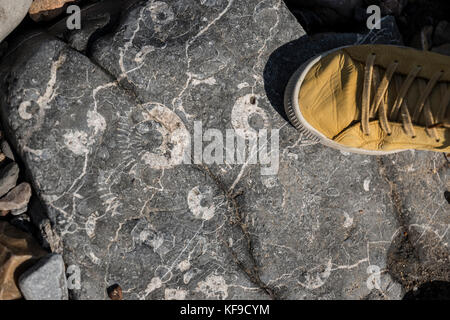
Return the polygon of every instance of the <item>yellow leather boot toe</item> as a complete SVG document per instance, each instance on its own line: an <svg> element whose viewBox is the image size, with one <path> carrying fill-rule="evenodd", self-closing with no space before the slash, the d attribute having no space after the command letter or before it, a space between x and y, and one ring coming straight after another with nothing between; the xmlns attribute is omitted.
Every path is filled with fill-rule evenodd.
<svg viewBox="0 0 450 320"><path fill-rule="evenodd" d="M302 65L291 78L285 92L285 110L292 124L307 135L330 147L349 152L378 155L393 153L411 149L450 152L450 123L449 119L450 87L450 57L430 52L426 52L404 47L385 45L362 45L339 48L317 56Z"/></svg>

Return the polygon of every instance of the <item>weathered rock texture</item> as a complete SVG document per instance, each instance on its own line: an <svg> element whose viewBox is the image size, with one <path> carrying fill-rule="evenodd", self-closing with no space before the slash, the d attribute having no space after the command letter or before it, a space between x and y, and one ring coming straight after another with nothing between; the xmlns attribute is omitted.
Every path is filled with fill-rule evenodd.
<svg viewBox="0 0 450 320"><path fill-rule="evenodd" d="M75 299L107 298L107 288L114 284L120 285L125 299L164 299L344 298L399 299L404 287L423 280L401 280L396 267L400 256L395 249L397 239L424 253L411 262L421 266L431 278L449 278L447 273L433 272L433 262L448 251L448 205L443 196L448 183L448 165L441 154L412 152L381 158L346 154L315 144L297 132L286 122L282 108L283 91L289 77L297 67L317 53L347 44L382 41L387 34L351 35L329 35L312 39L307 37L280 0L257 1L193 0L140 2L124 16L115 32L97 41L91 49L91 59L79 53L60 41L41 35L26 42L5 60L3 72L3 116L16 148L26 163L36 190L63 242L65 263L81 267L81 289L70 291ZM268 166L252 164L251 159L243 164L177 164L177 159L192 148L183 138L194 135L194 121L202 121L203 129L214 128L225 138L225 129L241 129L242 138L251 138L261 129L279 129L279 169L272 175L263 175L261 170ZM391 28L386 38L399 42ZM428 254L430 248L440 249Z"/></svg>

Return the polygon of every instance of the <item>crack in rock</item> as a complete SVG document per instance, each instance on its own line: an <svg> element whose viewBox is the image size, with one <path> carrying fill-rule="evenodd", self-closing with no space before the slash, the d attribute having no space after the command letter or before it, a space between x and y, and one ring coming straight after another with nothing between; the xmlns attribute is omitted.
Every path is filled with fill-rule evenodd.
<svg viewBox="0 0 450 320"><path fill-rule="evenodd" d="M368 156L344 154L318 145L287 124L282 111L282 96L288 78L298 66L315 54L340 46L368 41L395 40L395 27L367 36L353 34L307 37L281 0L219 1L149 1L140 2L126 10L113 30L90 44L89 57L74 50L61 41L42 34L20 40L1 64L2 118L11 140L27 167L35 189L62 244L65 264L81 268L82 287L70 291L73 299L107 299L107 288L119 283L125 299L261 299L269 296L284 299L337 299L368 298L399 299L403 289L390 274L388 255L392 240L398 236L401 225L395 214L396 209L389 192L391 185L380 173L377 160ZM449 238L448 221L442 187L448 181L448 170L434 155L418 152L387 157L397 168L396 185L401 178L404 190L423 190L420 196L401 193L409 228L417 231L416 244L430 244L430 239L439 239L433 248L444 248ZM185 153L194 149L184 138L194 136L195 123L201 121L204 130L215 129L224 137L227 129L244 129L245 147L250 148L252 134L262 129L276 129L279 133L279 165L276 174L260 175L264 166L249 160L242 163L211 163L201 171Z"/></svg>

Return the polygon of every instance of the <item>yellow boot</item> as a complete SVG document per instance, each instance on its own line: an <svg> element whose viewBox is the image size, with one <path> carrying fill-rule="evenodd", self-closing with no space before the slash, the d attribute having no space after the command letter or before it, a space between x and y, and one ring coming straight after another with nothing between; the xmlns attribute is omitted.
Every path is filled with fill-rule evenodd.
<svg viewBox="0 0 450 320"><path fill-rule="evenodd" d="M404 47L384 45L362 45L339 48L313 58L300 67L290 80L285 93L285 107L287 115L294 126L309 136L330 147L349 152L377 155L393 153L411 149L450 152L450 107L450 57L430 52L426 52Z"/></svg>

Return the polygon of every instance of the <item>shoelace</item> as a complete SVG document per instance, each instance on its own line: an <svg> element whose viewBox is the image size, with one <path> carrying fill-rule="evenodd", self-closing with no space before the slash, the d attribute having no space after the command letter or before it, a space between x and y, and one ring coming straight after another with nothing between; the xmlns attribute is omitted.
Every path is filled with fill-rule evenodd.
<svg viewBox="0 0 450 320"><path fill-rule="evenodd" d="M364 74L364 84L362 98L362 111L361 120L362 130L365 135L370 135L369 121L378 114L381 128L390 136L392 131L389 122L397 120L399 111L401 116L401 120L406 133L414 139L416 136L413 123L417 123L422 113L425 115L427 132L439 142L436 127L448 127L444 120L450 100L450 91L445 83L440 83L441 99L439 113L436 117L433 116L428 98L445 71L440 71L434 74L427 84L425 80L416 77L422 69L421 65L414 67L410 72L403 83L401 77L395 74L399 63L395 61L388 66L380 83L378 84L379 75L378 70L375 65L376 54L371 54L367 57ZM419 84L420 96L412 117L409 111L406 96L415 79ZM390 84L393 79L396 88L397 96L389 114L385 99L385 95ZM377 86L373 100L371 104L372 89L372 85Z"/></svg>

